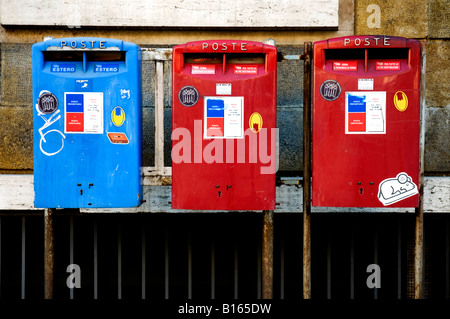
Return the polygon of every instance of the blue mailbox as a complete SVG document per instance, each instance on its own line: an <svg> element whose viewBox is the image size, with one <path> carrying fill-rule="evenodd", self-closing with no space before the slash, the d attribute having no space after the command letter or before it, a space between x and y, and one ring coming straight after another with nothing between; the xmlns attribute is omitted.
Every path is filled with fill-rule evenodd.
<svg viewBox="0 0 450 319"><path fill-rule="evenodd" d="M142 94L141 83L142 79L141 50L136 44L114 39L100 38L76 37L74 38L51 39L32 45L34 168L35 207L44 208L67 208L136 207L142 203L143 193L141 179L142 153Z"/></svg>

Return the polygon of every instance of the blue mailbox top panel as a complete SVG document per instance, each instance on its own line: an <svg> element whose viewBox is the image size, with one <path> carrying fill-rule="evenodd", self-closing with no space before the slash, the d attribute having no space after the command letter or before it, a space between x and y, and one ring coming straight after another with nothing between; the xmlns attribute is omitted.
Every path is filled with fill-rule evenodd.
<svg viewBox="0 0 450 319"><path fill-rule="evenodd" d="M135 44L113 39L80 37L74 38L53 39L34 44L32 50L33 92L34 167L35 207L64 208L129 207L139 206L142 200L141 170L142 154L142 108L141 49Z"/></svg>
<svg viewBox="0 0 450 319"><path fill-rule="evenodd" d="M134 48L137 46L134 44L125 42L121 40L115 39L104 38L88 37L75 37L71 38L51 39L39 43L36 43L35 46L39 47L42 51L56 49L76 49L80 50L105 49L114 49L122 51L130 48Z"/></svg>

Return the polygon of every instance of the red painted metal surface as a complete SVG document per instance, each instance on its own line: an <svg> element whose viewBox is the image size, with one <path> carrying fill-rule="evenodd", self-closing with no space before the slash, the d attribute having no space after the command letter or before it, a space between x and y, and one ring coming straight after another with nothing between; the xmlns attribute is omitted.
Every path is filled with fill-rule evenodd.
<svg viewBox="0 0 450 319"><path fill-rule="evenodd" d="M276 142L276 85L277 51L276 47L257 42L230 40L210 40L187 43L173 47L172 147L172 207L176 209L209 210L273 210L275 206Z"/></svg>
<svg viewBox="0 0 450 319"><path fill-rule="evenodd" d="M313 73L312 188L312 204L316 206L343 207L418 207L419 157L420 94L420 41L405 38L381 36L352 36L331 39L314 43Z"/></svg>

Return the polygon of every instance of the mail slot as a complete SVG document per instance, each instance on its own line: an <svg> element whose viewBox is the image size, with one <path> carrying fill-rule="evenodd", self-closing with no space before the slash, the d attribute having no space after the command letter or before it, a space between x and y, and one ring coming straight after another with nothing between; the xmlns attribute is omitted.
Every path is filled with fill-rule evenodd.
<svg viewBox="0 0 450 319"><path fill-rule="evenodd" d="M135 44L114 39L78 37L74 38L51 39L32 45L33 102L34 172L35 207L47 208L135 207L140 205L143 197L140 168L142 160L141 97L141 49Z"/></svg>
<svg viewBox="0 0 450 319"><path fill-rule="evenodd" d="M312 160L312 205L317 206L346 207L418 207L419 157L420 96L420 41L405 38L384 36L350 36L315 42L313 49L313 103Z"/></svg>
<svg viewBox="0 0 450 319"><path fill-rule="evenodd" d="M276 118L276 82L277 50L275 46L257 42L234 40L211 40L186 43L173 47L172 162L172 207L176 209L209 210L274 210L275 204L276 143L277 139Z"/></svg>

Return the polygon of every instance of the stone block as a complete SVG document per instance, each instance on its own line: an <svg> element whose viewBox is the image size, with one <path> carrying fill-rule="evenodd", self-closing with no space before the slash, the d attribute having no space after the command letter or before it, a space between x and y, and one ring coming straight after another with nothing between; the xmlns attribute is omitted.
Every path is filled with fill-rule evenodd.
<svg viewBox="0 0 450 319"><path fill-rule="evenodd" d="M450 41L436 40L429 40L426 44L426 103L428 107L441 107L450 105L450 89L449 91L450 83Z"/></svg>
<svg viewBox="0 0 450 319"><path fill-rule="evenodd" d="M24 170L33 168L33 128L32 107L0 107L0 170Z"/></svg>
<svg viewBox="0 0 450 319"><path fill-rule="evenodd" d="M411 38L425 38L427 35L427 1L407 0L399 0L395 1L389 0L359 0L355 2L355 34L360 35L378 35L378 34ZM376 22L376 13L379 7L379 26Z"/></svg>
<svg viewBox="0 0 450 319"><path fill-rule="evenodd" d="M428 36L431 38L450 38L450 0L428 0Z"/></svg>
<svg viewBox="0 0 450 319"><path fill-rule="evenodd" d="M425 145L425 173L430 172L446 172L446 173L450 172L450 127L449 123L450 117L450 106L439 108L426 108L426 122Z"/></svg>
<svg viewBox="0 0 450 319"><path fill-rule="evenodd" d="M31 44L9 43L2 43L1 46L1 105L23 106L32 104L32 83L31 60Z"/></svg>

